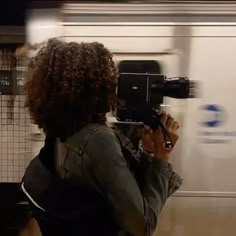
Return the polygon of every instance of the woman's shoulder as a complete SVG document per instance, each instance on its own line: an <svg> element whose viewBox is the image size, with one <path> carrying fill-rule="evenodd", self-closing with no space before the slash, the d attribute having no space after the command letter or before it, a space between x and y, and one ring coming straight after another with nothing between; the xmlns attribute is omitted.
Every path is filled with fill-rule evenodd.
<svg viewBox="0 0 236 236"><path fill-rule="evenodd" d="M115 136L115 134L113 130L113 129L104 124L98 124L90 123L92 124L88 124L86 128L84 130L80 130L83 131L81 132L88 133L88 135L94 138L98 138L102 136L107 136L112 137L110 136Z"/></svg>
<svg viewBox="0 0 236 236"><path fill-rule="evenodd" d="M100 141L101 139L105 140L109 140L110 141L116 139L116 137L115 133L113 129L104 124L105 125L99 124L91 124L89 125L88 126L88 132L90 135L92 141Z"/></svg>
<svg viewBox="0 0 236 236"><path fill-rule="evenodd" d="M68 139L66 143L70 145L71 146L76 146L79 144L86 144L90 141L94 143L95 144L102 140L105 140L110 141L115 138L116 138L116 136L112 128L111 128L104 124L90 123L84 127L79 131L69 138Z"/></svg>

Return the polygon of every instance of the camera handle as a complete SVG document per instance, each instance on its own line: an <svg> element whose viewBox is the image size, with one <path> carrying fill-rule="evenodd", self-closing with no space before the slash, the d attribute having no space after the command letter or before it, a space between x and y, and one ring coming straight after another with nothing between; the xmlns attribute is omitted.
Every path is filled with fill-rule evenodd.
<svg viewBox="0 0 236 236"><path fill-rule="evenodd" d="M143 120L143 123L147 125L155 131L159 126L160 126L163 136L164 141L163 146L165 149L170 150L174 147L174 144L173 144L168 132L163 124L163 123L160 122L161 117L152 107L150 110L150 108L146 110L145 116L146 116L145 120Z"/></svg>
<svg viewBox="0 0 236 236"><path fill-rule="evenodd" d="M148 126L154 131L158 129L160 125L160 127L163 134L164 141L163 146L166 149L171 150L174 146L170 137L169 136L168 132L162 123L160 122L161 116L158 112L151 107L146 104L135 106L133 104L127 107L129 108L125 110L120 110L119 115L116 119L121 120L140 122Z"/></svg>
<svg viewBox="0 0 236 236"><path fill-rule="evenodd" d="M162 131L163 135L164 141L163 147L168 150L171 150L174 146L174 144L172 142L170 137L169 136L168 132L162 123L160 121L160 127Z"/></svg>

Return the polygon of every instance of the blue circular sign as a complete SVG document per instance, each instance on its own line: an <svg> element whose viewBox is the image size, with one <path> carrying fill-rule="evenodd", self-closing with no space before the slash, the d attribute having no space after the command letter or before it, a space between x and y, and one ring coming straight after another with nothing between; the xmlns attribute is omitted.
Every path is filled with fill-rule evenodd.
<svg viewBox="0 0 236 236"><path fill-rule="evenodd" d="M225 118L225 113L223 109L223 108L218 105L213 104L203 105L202 110L203 110L208 113L207 116L207 117L202 123L203 125L207 127L214 128L220 126L224 122Z"/></svg>

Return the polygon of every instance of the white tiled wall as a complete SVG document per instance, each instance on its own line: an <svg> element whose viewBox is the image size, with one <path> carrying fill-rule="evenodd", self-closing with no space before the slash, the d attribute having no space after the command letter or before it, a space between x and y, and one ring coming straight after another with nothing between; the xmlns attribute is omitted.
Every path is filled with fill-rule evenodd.
<svg viewBox="0 0 236 236"><path fill-rule="evenodd" d="M28 164L32 157L32 153L30 135L31 123L27 112L24 107L24 96L15 96L14 108L10 110L9 103L10 96L1 95L0 98L0 182L20 182L21 179ZM10 112L13 112L12 120L8 118Z"/></svg>

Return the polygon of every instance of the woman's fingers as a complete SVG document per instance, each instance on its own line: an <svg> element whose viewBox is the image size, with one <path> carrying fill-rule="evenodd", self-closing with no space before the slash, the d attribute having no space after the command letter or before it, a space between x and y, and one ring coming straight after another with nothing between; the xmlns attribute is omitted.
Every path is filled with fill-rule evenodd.
<svg viewBox="0 0 236 236"><path fill-rule="evenodd" d="M179 127L179 124L171 115L164 112L163 112L161 117L161 121L164 126L169 130L171 129L175 130L179 129L180 125Z"/></svg>
<svg viewBox="0 0 236 236"><path fill-rule="evenodd" d="M168 117L165 125L167 129L170 129L172 126L175 120L174 119L172 116L168 115Z"/></svg>
<svg viewBox="0 0 236 236"><path fill-rule="evenodd" d="M148 126L144 126L144 134L152 134L153 132L153 130Z"/></svg>
<svg viewBox="0 0 236 236"><path fill-rule="evenodd" d="M163 125L166 126L166 123L168 119L169 115L165 112L164 111L161 115L161 119L160 120Z"/></svg>
<svg viewBox="0 0 236 236"><path fill-rule="evenodd" d="M174 130L178 130L180 126L178 122L176 121L175 120L172 124L171 128Z"/></svg>

